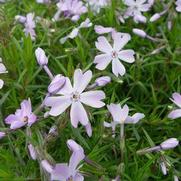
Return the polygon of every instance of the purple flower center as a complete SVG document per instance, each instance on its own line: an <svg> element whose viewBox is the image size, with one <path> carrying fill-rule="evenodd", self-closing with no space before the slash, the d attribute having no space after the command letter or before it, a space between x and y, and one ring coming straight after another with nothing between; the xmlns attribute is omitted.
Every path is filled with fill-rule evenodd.
<svg viewBox="0 0 181 181"><path fill-rule="evenodd" d="M26 115L23 119L23 122L27 123L28 121L28 117Z"/></svg>
<svg viewBox="0 0 181 181"><path fill-rule="evenodd" d="M65 181L73 181L73 177L71 176Z"/></svg>
<svg viewBox="0 0 181 181"><path fill-rule="evenodd" d="M118 53L116 51L112 51L112 55L111 53L112 58L118 58Z"/></svg>
<svg viewBox="0 0 181 181"><path fill-rule="evenodd" d="M72 95L72 101L76 102L80 100L80 94L78 92L74 92Z"/></svg>

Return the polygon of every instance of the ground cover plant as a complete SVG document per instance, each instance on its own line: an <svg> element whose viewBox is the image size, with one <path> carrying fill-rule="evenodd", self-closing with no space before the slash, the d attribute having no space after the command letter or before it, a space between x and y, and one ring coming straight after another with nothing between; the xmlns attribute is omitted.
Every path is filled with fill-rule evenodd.
<svg viewBox="0 0 181 181"><path fill-rule="evenodd" d="M181 115L181 0L162 0L158 1L150 0L35 0L0 0L0 150L0 181L15 180L20 181L28 180L91 181L158 181L178 181L181 177L180 121Z"/></svg>

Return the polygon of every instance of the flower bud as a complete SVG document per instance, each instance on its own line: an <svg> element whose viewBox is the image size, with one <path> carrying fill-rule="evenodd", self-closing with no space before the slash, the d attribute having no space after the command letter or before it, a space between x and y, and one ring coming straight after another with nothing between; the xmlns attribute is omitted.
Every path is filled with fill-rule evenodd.
<svg viewBox="0 0 181 181"><path fill-rule="evenodd" d="M53 166L46 160L42 160L41 162L41 166L49 173L51 173L53 170Z"/></svg>
<svg viewBox="0 0 181 181"><path fill-rule="evenodd" d="M75 142L74 140L70 139L67 141L67 145L69 149L73 152L77 151L81 149L80 145Z"/></svg>
<svg viewBox="0 0 181 181"><path fill-rule="evenodd" d="M111 27L104 27L100 25L96 25L95 24L94 29L97 34L102 34L109 33L113 31L113 28Z"/></svg>
<svg viewBox="0 0 181 181"><path fill-rule="evenodd" d="M160 146L162 150L166 150L174 148L179 144L179 141L175 138L172 138L168 139L160 144Z"/></svg>
<svg viewBox="0 0 181 181"><path fill-rule="evenodd" d="M1 140L4 136L5 137L6 134L4 132L0 132L0 138Z"/></svg>
<svg viewBox="0 0 181 181"><path fill-rule="evenodd" d="M31 144L29 144L28 147L29 153L32 159L35 160L36 160L37 156L34 146Z"/></svg>
<svg viewBox="0 0 181 181"><path fill-rule="evenodd" d="M65 77L60 74L59 74L55 76L48 87L48 92L52 94L57 92L64 86L66 79Z"/></svg>
<svg viewBox="0 0 181 181"><path fill-rule="evenodd" d="M146 23L147 20L146 17L145 17L142 15L136 15L134 18L136 22Z"/></svg>
<svg viewBox="0 0 181 181"><path fill-rule="evenodd" d="M150 19L150 22L155 22L156 21L161 17L159 13L154 14Z"/></svg>
<svg viewBox="0 0 181 181"><path fill-rule="evenodd" d="M39 65L42 66L49 64L48 63L48 59L45 54L44 50L40 48L37 48L35 51L36 58Z"/></svg>
<svg viewBox="0 0 181 181"><path fill-rule="evenodd" d="M144 30L139 29L135 29L137 28L133 29L133 33L141 37L145 38L147 36L146 32L142 31Z"/></svg>
<svg viewBox="0 0 181 181"><path fill-rule="evenodd" d="M19 22L20 23L24 24L26 21L26 17L20 15L16 15L15 18L15 20Z"/></svg>
<svg viewBox="0 0 181 181"><path fill-rule="evenodd" d="M165 163L162 161L160 164L161 170L163 174L163 175L167 175L167 169Z"/></svg>
<svg viewBox="0 0 181 181"><path fill-rule="evenodd" d="M0 79L0 88L1 90L4 84L4 81Z"/></svg>
<svg viewBox="0 0 181 181"><path fill-rule="evenodd" d="M104 86L109 83L111 82L111 78L108 76L104 76L97 78L95 81L95 83L99 86Z"/></svg>

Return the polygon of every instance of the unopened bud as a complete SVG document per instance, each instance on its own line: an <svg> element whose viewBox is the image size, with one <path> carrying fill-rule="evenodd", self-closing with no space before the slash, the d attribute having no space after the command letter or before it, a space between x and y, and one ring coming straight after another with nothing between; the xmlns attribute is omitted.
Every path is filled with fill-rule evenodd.
<svg viewBox="0 0 181 181"><path fill-rule="evenodd" d="M23 24L26 22L26 17L20 15L16 15L15 18L15 20Z"/></svg>
<svg viewBox="0 0 181 181"><path fill-rule="evenodd" d="M64 86L66 79L65 77L60 74L59 74L55 76L48 87L48 92L52 94L57 92Z"/></svg>
<svg viewBox="0 0 181 181"><path fill-rule="evenodd" d="M150 22L154 22L158 20L161 16L159 13L154 14L150 19Z"/></svg>
<svg viewBox="0 0 181 181"><path fill-rule="evenodd" d="M44 50L40 48L37 48L35 51L36 58L39 65L42 66L49 64L48 63L48 59L45 54Z"/></svg>
<svg viewBox="0 0 181 181"><path fill-rule="evenodd" d="M35 160L36 160L37 156L34 146L31 144L29 144L28 147L29 152L32 159Z"/></svg>
<svg viewBox="0 0 181 181"><path fill-rule="evenodd" d="M109 83L111 82L111 78L108 76L104 76L97 78L95 81L95 83L99 86L104 86Z"/></svg>
<svg viewBox="0 0 181 181"><path fill-rule="evenodd" d="M162 150L166 150L174 148L179 144L179 141L175 138L172 138L168 139L160 144L160 146Z"/></svg>
<svg viewBox="0 0 181 181"><path fill-rule="evenodd" d="M133 33L143 38L145 38L147 36L146 32L142 31L144 30L139 29L135 29L137 28L133 29Z"/></svg>

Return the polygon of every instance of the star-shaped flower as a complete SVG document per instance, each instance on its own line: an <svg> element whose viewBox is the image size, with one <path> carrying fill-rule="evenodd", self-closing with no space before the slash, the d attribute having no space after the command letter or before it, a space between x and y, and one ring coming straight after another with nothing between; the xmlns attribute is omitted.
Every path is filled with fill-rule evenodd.
<svg viewBox="0 0 181 181"><path fill-rule="evenodd" d="M29 98L28 100L24 100L21 104L21 109L17 109L15 113L16 114L12 114L7 117L6 116L5 122L6 124L10 124L10 129L17 129L26 125L31 126L37 119L36 115L33 113L32 112L31 102Z"/></svg>
<svg viewBox="0 0 181 181"><path fill-rule="evenodd" d="M97 55L94 60L95 65L96 63L96 68L100 70L104 70L108 65L112 60L112 72L117 76L120 74L122 76L124 75L126 71L124 65L119 61L121 60L128 63L133 63L135 60L134 56L135 52L132 50L122 50L122 49L128 42L131 38L129 34L117 33L114 34L113 42L114 40L113 47L110 44L104 36L100 36L95 44L97 49L99 49L104 54Z"/></svg>
<svg viewBox="0 0 181 181"><path fill-rule="evenodd" d="M74 83L72 87L69 77L68 79L67 77L64 86L61 90L56 93L57 96L54 96L46 98L45 103L46 106L50 106L51 108L49 114L53 116L57 116L61 114L70 106L71 106L70 113L71 123L73 127L77 128L79 121L83 126L90 127L90 125L86 110L84 109L83 104L96 108L100 108L104 106L105 105L101 100L105 98L105 93L102 91L97 90L95 91L88 91L84 92L84 91L88 85L91 80L92 76L92 72L90 70L84 73L79 69L76 69L74 73Z"/></svg>

